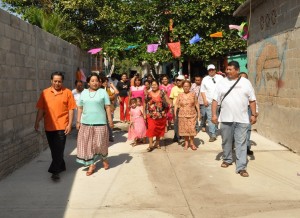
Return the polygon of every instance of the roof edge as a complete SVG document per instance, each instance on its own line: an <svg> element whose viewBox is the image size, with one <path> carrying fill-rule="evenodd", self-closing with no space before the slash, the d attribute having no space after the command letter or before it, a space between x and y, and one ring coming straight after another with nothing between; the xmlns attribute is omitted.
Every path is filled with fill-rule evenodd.
<svg viewBox="0 0 300 218"><path fill-rule="evenodd" d="M236 11L234 11L233 15L234 17L241 16L247 16L250 12L250 6L251 4L251 9L253 10L261 4L265 2L265 0L246 0L243 4L238 7Z"/></svg>

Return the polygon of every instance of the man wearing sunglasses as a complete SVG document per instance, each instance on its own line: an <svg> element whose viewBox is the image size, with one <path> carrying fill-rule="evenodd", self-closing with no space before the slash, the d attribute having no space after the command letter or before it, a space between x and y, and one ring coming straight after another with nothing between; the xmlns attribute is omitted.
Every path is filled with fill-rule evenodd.
<svg viewBox="0 0 300 218"><path fill-rule="evenodd" d="M214 142L216 139L216 133L217 125L211 122L212 115L211 106L213 98L213 96L217 83L223 79L224 78L220 75L216 74L216 68L213 64L209 64L207 68L208 72L208 75L204 77L202 83L200 92L203 99L203 101L205 108L207 116L209 134L210 136L209 142Z"/></svg>

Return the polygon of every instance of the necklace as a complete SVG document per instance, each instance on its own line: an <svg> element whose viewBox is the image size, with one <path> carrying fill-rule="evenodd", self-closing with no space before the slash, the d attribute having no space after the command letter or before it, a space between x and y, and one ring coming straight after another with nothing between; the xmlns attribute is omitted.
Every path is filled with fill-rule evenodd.
<svg viewBox="0 0 300 218"><path fill-rule="evenodd" d="M94 98L97 93L97 91L94 92L96 93L92 96L91 97L91 92L89 90L89 96L90 98Z"/></svg>

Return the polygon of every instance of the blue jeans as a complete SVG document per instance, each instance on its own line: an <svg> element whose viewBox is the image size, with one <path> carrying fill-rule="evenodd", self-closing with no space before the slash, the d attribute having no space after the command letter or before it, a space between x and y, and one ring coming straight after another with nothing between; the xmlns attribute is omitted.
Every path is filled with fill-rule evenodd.
<svg viewBox="0 0 300 218"><path fill-rule="evenodd" d="M208 123L209 133L210 137L216 137L216 135L217 125L211 122L213 121L211 121L212 117L211 104L210 104L206 107L205 107Z"/></svg>
<svg viewBox="0 0 300 218"><path fill-rule="evenodd" d="M242 170L246 169L247 165L247 146L246 142L247 138L247 133L249 124L245 123L227 122L222 122L220 126L222 139L223 159L223 161L227 163L232 163L233 161L232 152L233 139L235 144L236 164L236 171L237 173Z"/></svg>
<svg viewBox="0 0 300 218"><path fill-rule="evenodd" d="M248 127L247 134L247 140L246 138L247 144L247 149L250 150L251 150L251 145L250 141L251 133L251 125L250 122ZM248 109L249 121L251 117L251 111L250 106L248 106Z"/></svg>
<svg viewBox="0 0 300 218"><path fill-rule="evenodd" d="M200 125L200 129L203 128L207 127L206 126L207 117L206 108L203 104L198 107L200 107L201 121Z"/></svg>

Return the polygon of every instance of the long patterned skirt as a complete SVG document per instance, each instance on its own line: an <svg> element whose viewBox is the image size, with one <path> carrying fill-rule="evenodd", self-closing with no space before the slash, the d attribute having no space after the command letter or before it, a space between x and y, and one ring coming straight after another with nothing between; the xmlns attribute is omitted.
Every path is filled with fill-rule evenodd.
<svg viewBox="0 0 300 218"><path fill-rule="evenodd" d="M109 138L107 125L99 126L90 126L82 124L79 130L77 142L77 156L76 161L86 166L88 166L95 163L96 159L100 156L102 159L106 159L108 155L108 152Z"/></svg>
<svg viewBox="0 0 300 218"><path fill-rule="evenodd" d="M193 117L180 117L178 118L178 122L179 136L195 136L197 135L196 128L196 121L197 117L195 116Z"/></svg>

